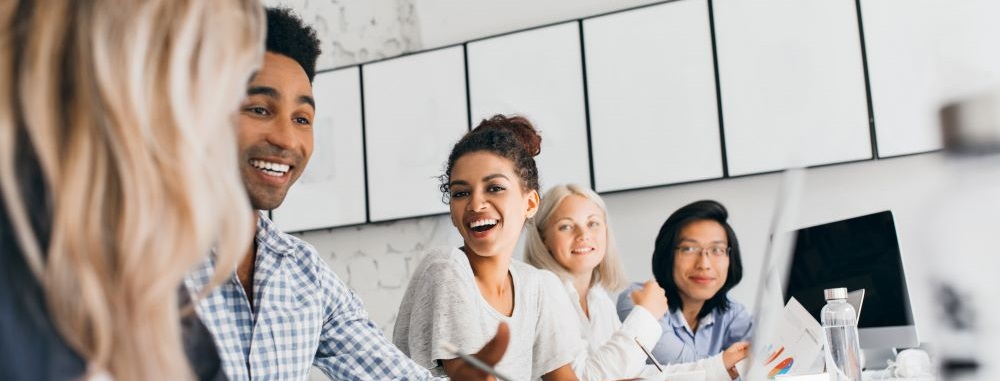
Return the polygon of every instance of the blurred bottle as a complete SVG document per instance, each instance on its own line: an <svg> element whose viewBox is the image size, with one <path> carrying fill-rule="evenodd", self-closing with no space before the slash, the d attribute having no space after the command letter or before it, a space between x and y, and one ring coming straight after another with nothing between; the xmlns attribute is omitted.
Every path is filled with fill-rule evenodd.
<svg viewBox="0 0 1000 381"><path fill-rule="evenodd" d="M925 277L931 288L922 303L925 313L918 325L930 340L937 353L933 355L942 380L995 380L1000 370L1000 356L994 348L1000 340L1000 327L995 322L1000 313L1000 304L996 303L994 285L1000 277L1000 220L1000 93L991 93L954 102L943 107L940 114L950 176L948 182L933 199L928 200L922 242L919 249L929 270Z"/></svg>
<svg viewBox="0 0 1000 381"><path fill-rule="evenodd" d="M857 314L853 306L846 301L848 292L846 288L834 288L823 291L827 304L821 309L821 321L826 338L826 356L827 372L830 376L831 381L861 381L860 348L857 327Z"/></svg>

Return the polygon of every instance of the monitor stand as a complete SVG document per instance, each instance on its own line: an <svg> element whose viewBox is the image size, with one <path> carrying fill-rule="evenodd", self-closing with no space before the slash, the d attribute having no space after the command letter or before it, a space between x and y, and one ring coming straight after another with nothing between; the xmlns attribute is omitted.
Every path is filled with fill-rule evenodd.
<svg viewBox="0 0 1000 381"><path fill-rule="evenodd" d="M888 361L890 360L894 361L896 357L896 351L892 348L874 348L872 349L862 349L864 359L863 366L863 370L882 370L888 368Z"/></svg>

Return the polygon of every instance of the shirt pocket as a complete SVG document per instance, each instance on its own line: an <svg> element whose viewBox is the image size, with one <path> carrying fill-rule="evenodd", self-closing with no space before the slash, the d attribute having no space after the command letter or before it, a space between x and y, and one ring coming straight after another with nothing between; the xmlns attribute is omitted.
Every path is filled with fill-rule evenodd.
<svg viewBox="0 0 1000 381"><path fill-rule="evenodd" d="M299 375L303 378L307 376L317 350L319 337L323 322L322 315L322 310L317 303L310 302L307 298L299 295L282 298L274 302L272 312L260 318L271 319L265 323L269 328L274 345L275 360L284 369L282 374Z"/></svg>

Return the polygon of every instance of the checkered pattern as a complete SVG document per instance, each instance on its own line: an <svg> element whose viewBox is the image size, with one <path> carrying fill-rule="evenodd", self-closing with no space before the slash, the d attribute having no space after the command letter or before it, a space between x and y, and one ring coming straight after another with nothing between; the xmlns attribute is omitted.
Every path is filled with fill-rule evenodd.
<svg viewBox="0 0 1000 381"><path fill-rule="evenodd" d="M292 236L280 232L266 216L260 215L256 232L257 254L254 278L254 306L250 305L235 272L231 277L198 303L197 312L215 338L225 372L231 380L306 380L313 364L333 380L424 380L433 378L429 372L410 360L391 343L368 317L359 298L329 268L310 245ZM211 279L214 264L209 260L187 276L185 283L194 297Z"/></svg>

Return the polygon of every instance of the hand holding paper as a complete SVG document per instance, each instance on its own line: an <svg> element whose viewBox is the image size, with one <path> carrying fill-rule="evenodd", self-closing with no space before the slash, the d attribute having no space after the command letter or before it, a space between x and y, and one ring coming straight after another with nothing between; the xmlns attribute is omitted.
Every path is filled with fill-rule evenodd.
<svg viewBox="0 0 1000 381"><path fill-rule="evenodd" d="M781 316L782 322L776 326L779 330L771 340L755 343L752 361L755 368L762 370L762 373L752 372L770 379L778 375L793 374L807 374L822 370L822 366L824 338L822 327L813 317L795 298L791 298L785 307Z"/></svg>
<svg viewBox="0 0 1000 381"><path fill-rule="evenodd" d="M732 345L723 352L722 356L724 365L729 372L731 377L734 379L740 376L735 367L738 362L744 359L748 356L750 346L749 342L737 342Z"/></svg>

